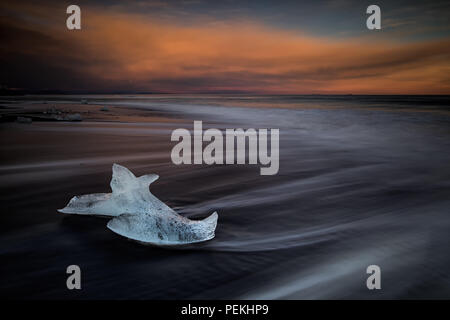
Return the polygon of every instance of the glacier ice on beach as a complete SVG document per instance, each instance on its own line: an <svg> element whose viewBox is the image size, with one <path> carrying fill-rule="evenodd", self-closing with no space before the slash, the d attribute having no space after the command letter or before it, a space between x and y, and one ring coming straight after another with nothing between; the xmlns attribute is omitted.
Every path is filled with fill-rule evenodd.
<svg viewBox="0 0 450 320"><path fill-rule="evenodd" d="M106 225L110 230L123 236L137 241L159 245L175 245L199 242L214 238L218 215L215 212L203 220L191 220L178 214L152 194L149 190L149 185L159 178L155 173L137 177L126 168L114 163L112 179L110 185L113 193L105 193L91 194L73 197L65 208L58 210L59 212L72 214L110 216L115 217Z"/></svg>

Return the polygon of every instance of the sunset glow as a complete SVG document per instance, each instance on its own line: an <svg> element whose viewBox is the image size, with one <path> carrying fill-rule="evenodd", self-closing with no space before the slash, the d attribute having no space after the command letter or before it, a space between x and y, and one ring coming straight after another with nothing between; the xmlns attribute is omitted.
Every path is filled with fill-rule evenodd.
<svg viewBox="0 0 450 320"><path fill-rule="evenodd" d="M33 89L43 85L46 89L111 91L196 93L207 92L245 92L290 94L294 93L349 94L450 94L450 39L423 39L419 41L400 41L396 38L377 37L372 34L341 38L330 36L319 36L303 30L283 28L267 24L257 18L238 17L231 19L211 19L200 15L186 22L149 16L144 13L124 12L112 7L106 9L95 6L83 6L83 30L72 32L63 27L66 15L60 12L62 7L9 4L9 9L14 8L17 17L3 19L2 27L6 32L6 39L2 43L2 62L9 61L8 74L9 84L3 77L2 84L13 87ZM22 79L24 74L33 75L26 80Z"/></svg>

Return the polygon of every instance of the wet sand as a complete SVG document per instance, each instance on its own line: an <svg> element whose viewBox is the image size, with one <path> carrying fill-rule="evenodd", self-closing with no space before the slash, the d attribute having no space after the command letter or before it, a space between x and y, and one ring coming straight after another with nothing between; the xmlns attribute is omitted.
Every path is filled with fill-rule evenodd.
<svg viewBox="0 0 450 320"><path fill-rule="evenodd" d="M450 298L450 280L447 272L450 261L448 250L450 219L449 119L446 105L428 109L429 104L421 102L396 109L395 102L375 103L371 109L361 105L357 111L338 100L332 104L343 105L337 109L319 100L315 109L310 103L278 108L257 107L228 99L222 105L220 96L214 103L181 98L153 100L93 99L86 105L74 101L61 102L63 97L46 102L38 101L1 102L24 112L40 112L50 107L82 114L82 122L36 121L30 123L4 122L0 124L1 155L0 176L1 187L0 296L11 299L105 299L320 298ZM156 172L161 178L152 185L152 193L182 214L192 218L200 218L218 210L219 220L215 239L206 243L173 250L145 246L122 238L106 228L107 219L65 215L57 212L74 195L109 191L111 167L114 162L127 166L137 175ZM203 120L207 126L220 128L247 127L280 127L280 173L275 176L259 176L259 166L240 166L174 165L170 158L172 129L181 127L191 129L193 120ZM371 264L379 264L383 273L382 291L367 291L365 268ZM82 291L66 290L66 266L78 264L82 270Z"/></svg>

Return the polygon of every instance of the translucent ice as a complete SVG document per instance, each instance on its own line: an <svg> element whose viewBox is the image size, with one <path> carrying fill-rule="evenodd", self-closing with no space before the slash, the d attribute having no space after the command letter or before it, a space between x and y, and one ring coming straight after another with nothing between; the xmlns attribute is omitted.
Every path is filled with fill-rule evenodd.
<svg viewBox="0 0 450 320"><path fill-rule="evenodd" d="M73 197L65 208L57 210L64 213L87 215L115 216L107 225L109 229L123 236L137 241L159 245L178 245L204 241L213 239L218 217L216 212L202 220L195 221L181 216L149 192L149 185L159 177L153 174L137 177L125 167L114 164L111 185L112 193L91 194Z"/></svg>

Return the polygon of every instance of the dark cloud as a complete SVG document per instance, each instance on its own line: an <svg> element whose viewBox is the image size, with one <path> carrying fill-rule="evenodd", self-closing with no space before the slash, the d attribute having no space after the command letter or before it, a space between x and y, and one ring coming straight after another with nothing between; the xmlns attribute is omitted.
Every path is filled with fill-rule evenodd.
<svg viewBox="0 0 450 320"><path fill-rule="evenodd" d="M122 2L107 3L98 0L88 5L81 1L83 22L82 31L68 31L65 27L65 4L46 1L38 3L1 4L3 18L0 23L2 37L0 59L3 66L0 82L3 86L36 90L43 89L55 89L68 91L193 92L229 92L323 93L449 93L448 72L450 65L450 42L448 37L404 41L384 36L378 38L372 33L366 36L343 38L332 34L326 37L267 23L264 14L250 18L244 12L252 6L257 13L264 6L274 8L274 17L279 9L288 15L287 8L297 8L303 3L285 2L280 4L256 2L238 6L234 1L216 5L194 2L143 3L136 1L125 8ZM236 13L232 20L223 20L222 6L233 4L241 11L240 16ZM354 4L351 0L338 3L322 2L315 5L343 10ZM189 22L157 14L162 11L183 14ZM201 7L200 14L188 12L192 7ZM441 8L444 3L422 8ZM306 11L317 7L305 4ZM408 3L411 13L416 10ZM397 28L391 20L392 28Z"/></svg>

